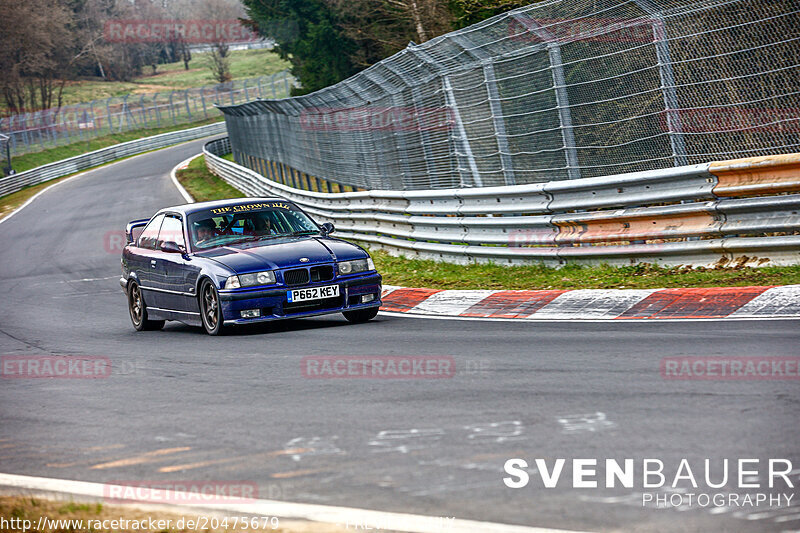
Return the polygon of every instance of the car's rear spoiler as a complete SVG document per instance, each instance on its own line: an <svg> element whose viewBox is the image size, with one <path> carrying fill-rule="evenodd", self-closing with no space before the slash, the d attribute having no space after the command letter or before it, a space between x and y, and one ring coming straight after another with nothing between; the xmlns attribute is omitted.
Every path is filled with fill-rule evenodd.
<svg viewBox="0 0 800 533"><path fill-rule="evenodd" d="M139 220L135 220L128 223L126 227L126 238L128 245L134 241L133 234L134 229L146 226L150 219L141 219Z"/></svg>

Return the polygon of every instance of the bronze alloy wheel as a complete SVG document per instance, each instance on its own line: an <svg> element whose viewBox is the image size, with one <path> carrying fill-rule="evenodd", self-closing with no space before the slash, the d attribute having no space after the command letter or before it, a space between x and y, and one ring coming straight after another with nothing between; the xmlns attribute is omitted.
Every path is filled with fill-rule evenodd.
<svg viewBox="0 0 800 533"><path fill-rule="evenodd" d="M128 287L128 293L129 311L132 323L134 327L137 331L156 330L162 329L166 321L162 320L149 320L145 301L140 287L136 281L130 281Z"/></svg>
<svg viewBox="0 0 800 533"><path fill-rule="evenodd" d="M219 297L216 289L210 281L205 281L202 287L200 299L202 320L206 332L211 335L219 335L222 331L223 320L219 301Z"/></svg>

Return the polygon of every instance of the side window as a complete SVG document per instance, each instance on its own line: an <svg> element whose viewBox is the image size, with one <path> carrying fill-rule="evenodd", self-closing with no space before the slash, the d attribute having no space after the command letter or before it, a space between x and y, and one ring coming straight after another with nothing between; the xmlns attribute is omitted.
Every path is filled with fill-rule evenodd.
<svg viewBox="0 0 800 533"><path fill-rule="evenodd" d="M138 241L138 246L142 248L151 249L155 249L160 228L165 217L162 213L150 221L141 234Z"/></svg>
<svg viewBox="0 0 800 533"><path fill-rule="evenodd" d="M183 233L183 228L181 219L176 215L167 215L161 227L158 239L157 248L160 248L162 244L169 241L173 241L179 246L185 248L185 241Z"/></svg>

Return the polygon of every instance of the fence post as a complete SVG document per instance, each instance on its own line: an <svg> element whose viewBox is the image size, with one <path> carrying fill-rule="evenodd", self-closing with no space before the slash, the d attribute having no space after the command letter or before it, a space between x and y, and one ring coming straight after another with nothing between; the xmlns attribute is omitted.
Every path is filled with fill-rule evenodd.
<svg viewBox="0 0 800 533"><path fill-rule="evenodd" d="M144 95L143 93L140 97L140 113L142 117L142 125L146 127L148 122L144 102Z"/></svg>
<svg viewBox="0 0 800 533"><path fill-rule="evenodd" d="M454 33L451 38L463 48L466 53L481 63L484 76L484 80L487 90L487 95L500 157L505 185L516 185L515 174L509 148L501 102L494 70L493 57L479 47L473 44L465 34Z"/></svg>
<svg viewBox="0 0 800 533"><path fill-rule="evenodd" d="M637 5L650 16L653 17L652 25L662 91L669 134L674 166L680 166L689 165L682 128L674 74L666 31L666 24L660 9L650 0L633 0Z"/></svg>
<svg viewBox="0 0 800 533"><path fill-rule="evenodd" d="M157 100L160 93L155 93L154 96L153 103L157 121L157 127L160 128L161 126L161 118L159 105Z"/></svg>
<svg viewBox="0 0 800 533"><path fill-rule="evenodd" d="M190 122L192 118L189 102L189 89L186 89L184 93L185 93L185 105L186 109L189 120Z"/></svg>
<svg viewBox="0 0 800 533"><path fill-rule="evenodd" d="M545 43L551 63L556 102L558 110L560 126L565 154L567 175L569 179L579 179L581 175L578 159L566 81L560 47L557 37L531 18L524 18L519 14L512 14L513 18L529 31L533 33Z"/></svg>
<svg viewBox="0 0 800 533"><path fill-rule="evenodd" d="M506 185L516 185L516 180L513 162L510 151L503 113L492 60L488 59L483 62L483 71L489 98L489 103L499 151L504 179Z"/></svg>
<svg viewBox="0 0 800 533"><path fill-rule="evenodd" d="M483 186L482 181L467 135L453 92L449 76L445 75L442 80L448 107L451 109L457 130L457 138L464 153L456 153L466 159L474 186L479 187ZM463 180L460 186L464 186ZM460 172L463 169L459 168Z"/></svg>
<svg viewBox="0 0 800 533"><path fill-rule="evenodd" d="M106 101L107 119L109 130L109 134L113 133L113 123L110 108L110 103L111 97L109 97Z"/></svg>

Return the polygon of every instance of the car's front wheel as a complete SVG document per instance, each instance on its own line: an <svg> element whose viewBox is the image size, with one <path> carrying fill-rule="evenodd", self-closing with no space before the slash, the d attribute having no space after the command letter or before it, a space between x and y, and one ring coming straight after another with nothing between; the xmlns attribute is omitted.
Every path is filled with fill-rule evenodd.
<svg viewBox="0 0 800 533"><path fill-rule="evenodd" d="M128 285L128 297L129 311L133 326L137 331L158 330L164 328L165 320L149 320L146 305L143 298L141 289L137 282L131 280Z"/></svg>
<svg viewBox="0 0 800 533"><path fill-rule="evenodd" d="M207 280L202 283L200 294L200 304L203 326L208 334L214 336L219 335L223 333L223 319L218 291L210 281Z"/></svg>
<svg viewBox="0 0 800 533"><path fill-rule="evenodd" d="M368 321L375 317L378 313L379 309L378 307L374 307L365 309L353 311L347 311L343 312L344 317L351 323L363 323Z"/></svg>

